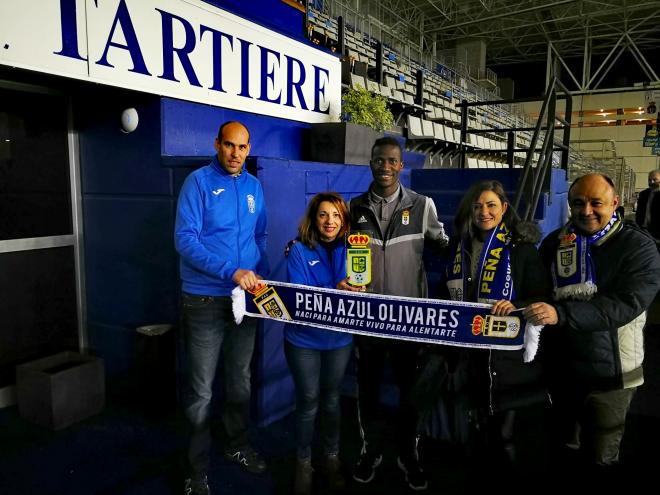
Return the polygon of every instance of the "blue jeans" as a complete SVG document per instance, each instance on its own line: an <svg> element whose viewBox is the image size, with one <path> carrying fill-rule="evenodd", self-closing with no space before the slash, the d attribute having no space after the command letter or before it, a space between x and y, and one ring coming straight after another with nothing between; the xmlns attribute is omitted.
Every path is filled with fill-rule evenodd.
<svg viewBox="0 0 660 495"><path fill-rule="evenodd" d="M340 387L351 353L352 345L330 350L318 350L299 347L285 341L284 349L286 358L295 383L296 395L295 427L296 433L297 455L299 459L311 458L311 446L315 428L316 415L320 404L321 440L324 455L339 453L340 413Z"/></svg>
<svg viewBox="0 0 660 495"><path fill-rule="evenodd" d="M212 391L221 350L222 350L224 378L224 404L222 417L228 440L227 449L246 446L250 411L250 364L255 343L256 323L253 319L245 319L240 326L234 323L231 298L227 296L202 296L182 293L182 318L185 337L188 366L187 381L187 391L184 401L184 413L192 429L188 452L188 461L193 471L202 472L208 469L211 444L210 425Z"/></svg>

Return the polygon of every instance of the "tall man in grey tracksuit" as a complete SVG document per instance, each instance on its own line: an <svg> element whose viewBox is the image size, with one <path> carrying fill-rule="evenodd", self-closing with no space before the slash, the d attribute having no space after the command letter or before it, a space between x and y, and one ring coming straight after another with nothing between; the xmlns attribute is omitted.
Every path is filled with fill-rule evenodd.
<svg viewBox="0 0 660 495"><path fill-rule="evenodd" d="M374 179L368 191L352 200L350 206L352 230L371 233L372 263L372 281L367 290L375 293L423 298L427 296L427 281L422 257L425 244L439 249L447 245L448 239L438 219L434 201L400 185L399 176L403 166L401 146L394 138L383 138L376 141L372 149L370 166ZM417 413L411 402L411 395L420 345L413 342L398 341L374 337L356 336L359 421L363 444L361 454L354 472L354 480L366 484L374 478L376 469L382 461L383 424L379 415L379 394L385 361L389 358L400 393L396 426L398 455L397 464L405 474L407 483L415 490L424 490L427 486L427 478L420 465L417 450Z"/></svg>

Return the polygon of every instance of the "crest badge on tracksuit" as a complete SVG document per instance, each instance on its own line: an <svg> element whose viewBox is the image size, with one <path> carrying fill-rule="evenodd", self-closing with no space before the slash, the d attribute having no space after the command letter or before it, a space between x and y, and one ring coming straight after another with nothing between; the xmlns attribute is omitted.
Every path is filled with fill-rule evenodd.
<svg viewBox="0 0 660 495"><path fill-rule="evenodd" d="M406 226L409 225L410 219L410 211L408 210L404 210L402 213L402 225Z"/></svg>

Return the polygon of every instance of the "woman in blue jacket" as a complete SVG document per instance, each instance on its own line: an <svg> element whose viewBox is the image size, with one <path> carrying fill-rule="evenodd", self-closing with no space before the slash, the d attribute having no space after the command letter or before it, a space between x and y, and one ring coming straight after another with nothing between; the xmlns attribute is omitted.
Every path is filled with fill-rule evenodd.
<svg viewBox="0 0 660 495"><path fill-rule="evenodd" d="M295 494L299 495L311 493L312 482L311 447L317 411L320 407L321 433L323 456L320 468L326 479L326 484L334 489L341 489L345 484L338 456L340 423L340 387L352 350L352 335L308 326L287 324L284 333L285 341L284 346L286 358L294 380L296 392L295 428L296 432L297 454L295 481ZM288 282L293 283L334 289L340 281L346 278L346 251L344 237L350 226L347 206L339 194L327 191L313 197L299 226L299 237L290 243L287 252Z"/></svg>

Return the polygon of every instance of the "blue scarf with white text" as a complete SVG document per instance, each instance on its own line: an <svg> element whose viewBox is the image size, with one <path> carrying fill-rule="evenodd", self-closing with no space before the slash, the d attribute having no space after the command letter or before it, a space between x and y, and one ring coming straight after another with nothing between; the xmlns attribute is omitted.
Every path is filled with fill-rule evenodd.
<svg viewBox="0 0 660 495"><path fill-rule="evenodd" d="M477 302L492 303L502 299L509 300L515 299L513 283L511 272L511 257L510 248L511 234L504 222L502 222L489 233L482 249L477 267L476 280L477 285L476 290ZM468 286L467 279L470 275L469 267L465 266L465 249L469 241L465 239L461 239L457 246L453 263L446 268L447 284L451 299L459 301L469 299L469 297L465 292Z"/></svg>

